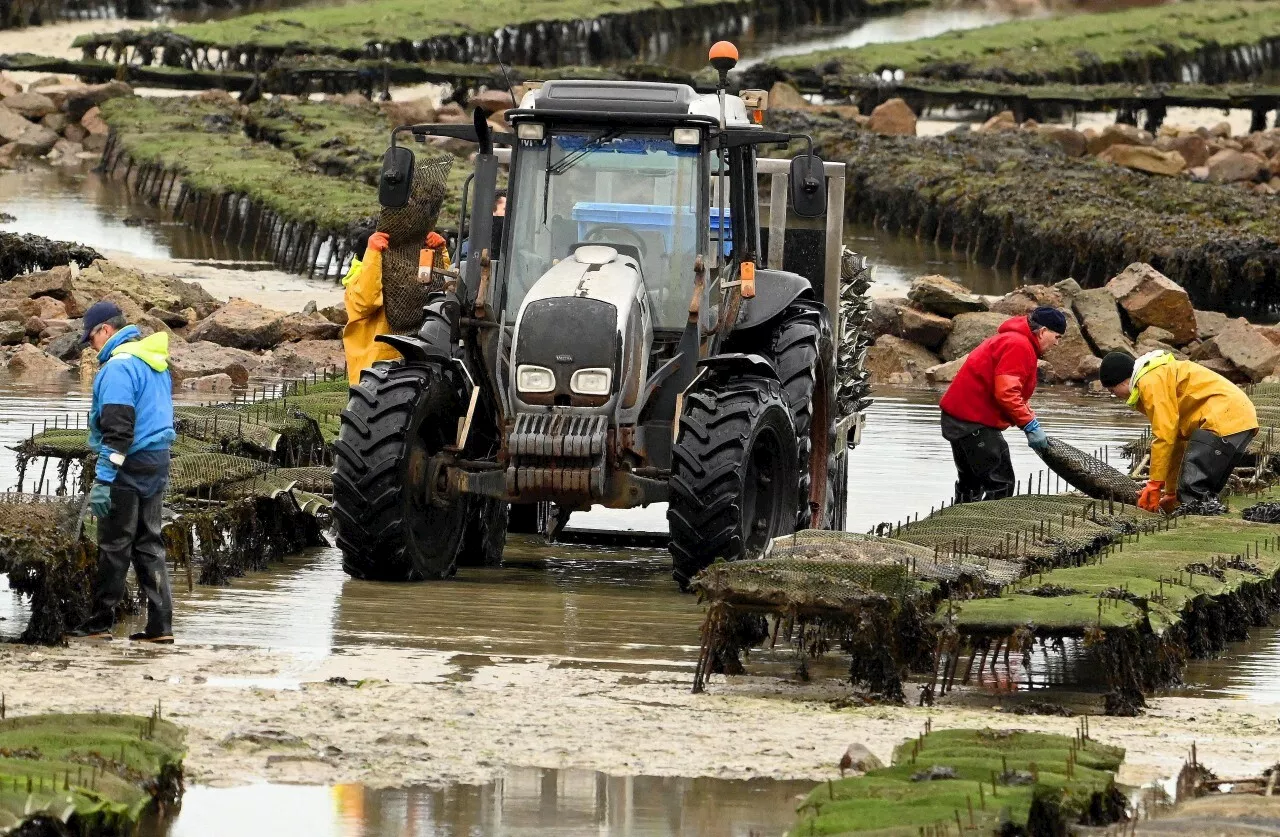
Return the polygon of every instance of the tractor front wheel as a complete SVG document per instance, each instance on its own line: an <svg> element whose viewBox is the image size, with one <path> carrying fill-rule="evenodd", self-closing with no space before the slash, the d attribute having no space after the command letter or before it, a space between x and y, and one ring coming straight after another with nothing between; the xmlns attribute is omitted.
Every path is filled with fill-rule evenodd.
<svg viewBox="0 0 1280 837"><path fill-rule="evenodd" d="M674 578L684 590L696 574L717 559L730 561L759 556L773 538L793 532L796 520L796 490L799 466L795 430L785 397L778 382L762 378L744 377L716 386L706 386L687 395L672 458L668 515Z"/></svg>
<svg viewBox="0 0 1280 837"><path fill-rule="evenodd" d="M334 500L333 513L345 571L356 578L385 581L409 581L446 578L455 573L457 556L468 523L468 504L463 497L450 498L433 469L432 458L451 442L464 407L460 383L453 369L430 366L378 365L363 372L341 417L341 429L335 445Z"/></svg>

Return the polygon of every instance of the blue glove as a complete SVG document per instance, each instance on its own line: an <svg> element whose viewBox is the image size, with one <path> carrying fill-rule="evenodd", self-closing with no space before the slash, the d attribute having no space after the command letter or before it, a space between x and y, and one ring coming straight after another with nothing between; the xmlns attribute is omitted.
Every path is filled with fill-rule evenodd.
<svg viewBox="0 0 1280 837"><path fill-rule="evenodd" d="M1026 434L1029 447L1038 454L1042 455L1049 450L1049 440L1046 434L1041 427L1038 419L1034 419L1022 428Z"/></svg>
<svg viewBox="0 0 1280 837"><path fill-rule="evenodd" d="M111 507L111 485L99 482L94 484L89 495L89 507L96 517L101 520L109 514Z"/></svg>

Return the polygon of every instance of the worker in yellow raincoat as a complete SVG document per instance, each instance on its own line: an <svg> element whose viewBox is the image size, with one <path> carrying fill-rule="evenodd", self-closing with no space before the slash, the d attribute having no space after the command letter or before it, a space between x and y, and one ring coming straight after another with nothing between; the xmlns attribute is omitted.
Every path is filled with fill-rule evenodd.
<svg viewBox="0 0 1280 837"><path fill-rule="evenodd" d="M347 323L343 332L343 341L350 384L358 384L361 372L381 360L394 360L400 358L400 353L389 345L374 341L377 335L391 333L384 307L382 277L382 254L390 244L386 233L376 231L369 239L363 259L353 259L351 267L343 279ZM420 281L429 282L432 267L450 269L450 262L446 242L437 232L430 232L420 255L419 269Z"/></svg>
<svg viewBox="0 0 1280 837"><path fill-rule="evenodd" d="M1254 406L1244 392L1219 374L1192 361L1180 361L1167 351L1159 350L1134 358L1125 352L1111 352L1101 361L1100 382L1115 394L1149 418L1153 434L1149 478L1139 497L1138 505L1147 511L1172 511L1179 506L1216 499L1259 429Z"/></svg>

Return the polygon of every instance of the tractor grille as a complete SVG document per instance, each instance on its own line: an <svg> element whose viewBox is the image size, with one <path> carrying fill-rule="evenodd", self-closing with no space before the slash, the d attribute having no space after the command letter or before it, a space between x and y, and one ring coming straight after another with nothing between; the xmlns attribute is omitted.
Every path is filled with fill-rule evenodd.
<svg viewBox="0 0 1280 837"><path fill-rule="evenodd" d="M540 495L577 495L584 499L599 498L604 494L608 417L603 415L576 415L518 414L508 437L509 465L506 472L507 491L509 495L536 498Z"/></svg>

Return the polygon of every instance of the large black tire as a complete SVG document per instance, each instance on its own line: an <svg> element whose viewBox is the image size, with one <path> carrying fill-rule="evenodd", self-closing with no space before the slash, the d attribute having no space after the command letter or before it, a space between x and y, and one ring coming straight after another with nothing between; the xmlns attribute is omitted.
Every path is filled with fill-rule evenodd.
<svg viewBox="0 0 1280 837"><path fill-rule="evenodd" d="M468 524L458 555L457 564L462 567L500 567L509 524L510 505L502 500L485 496L471 495L467 498L469 502Z"/></svg>
<svg viewBox="0 0 1280 837"><path fill-rule="evenodd" d="M342 415L339 437L335 443L334 500L333 513L345 571L355 578L388 581L408 581L445 578L455 573L457 553L468 521L467 502L451 501L431 490L428 468L430 458L452 440L459 416L463 414L461 390L453 370L431 366L377 365L363 372L359 384L351 388L349 402Z"/></svg>
<svg viewBox="0 0 1280 837"><path fill-rule="evenodd" d="M796 530L810 528L813 515L811 495L815 434L823 434L824 463L828 481L825 491L823 521L830 517L835 479L832 469L835 459L829 443L834 439L833 376L822 369L823 352L832 353L830 328L821 306L809 301L799 299L786 309L771 333L769 354L773 360L791 415L797 439L798 472ZM825 410L816 398L821 381L829 388ZM828 426L820 428L814 426L815 419Z"/></svg>
<svg viewBox="0 0 1280 837"><path fill-rule="evenodd" d="M672 456L668 518L674 578L685 590L693 576L717 559L731 561L758 556L771 539L794 531L794 488L797 478L796 436L787 403L777 382L761 378L741 377L731 382L705 386L687 395Z"/></svg>

